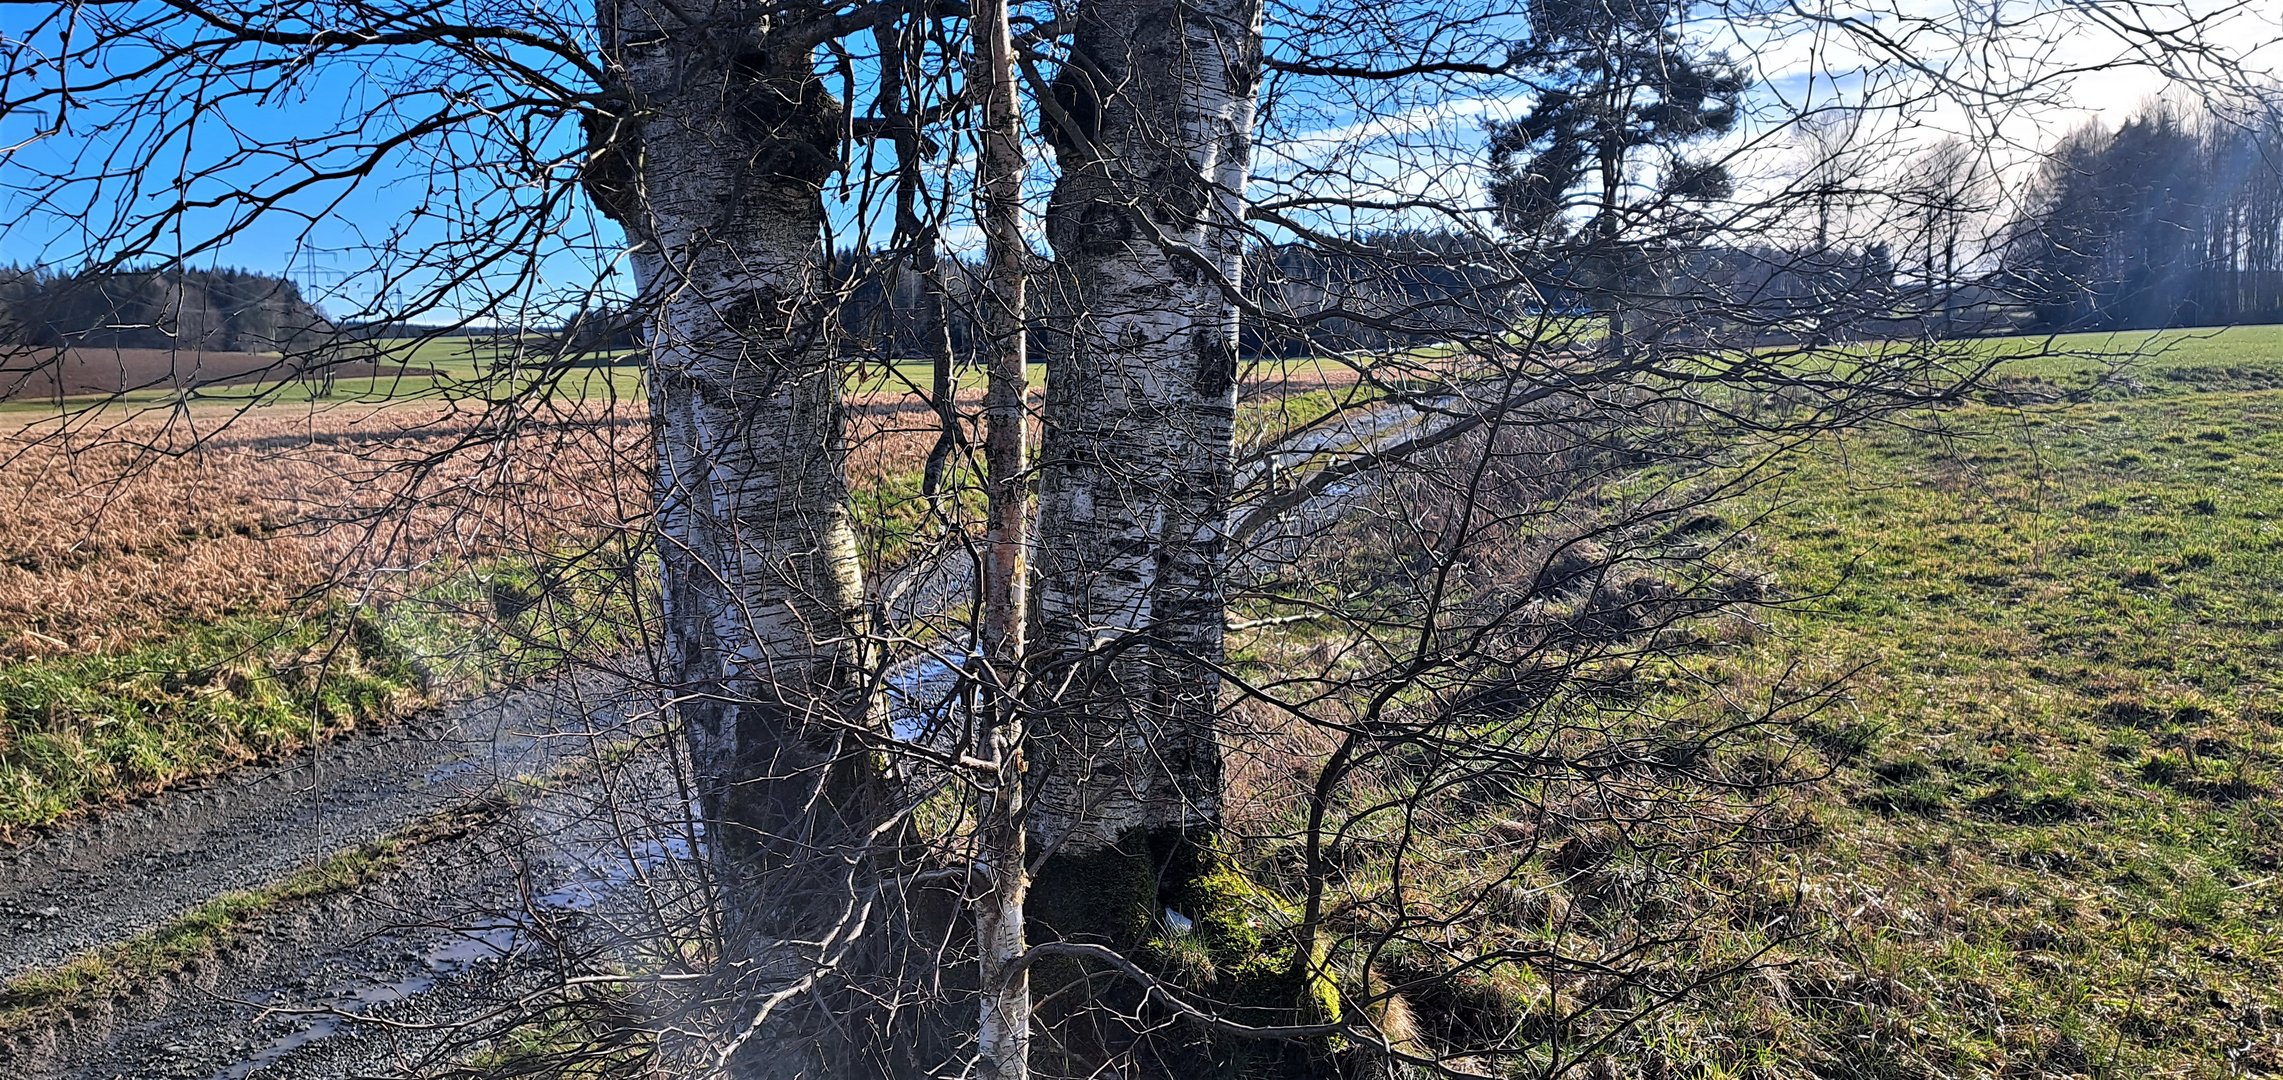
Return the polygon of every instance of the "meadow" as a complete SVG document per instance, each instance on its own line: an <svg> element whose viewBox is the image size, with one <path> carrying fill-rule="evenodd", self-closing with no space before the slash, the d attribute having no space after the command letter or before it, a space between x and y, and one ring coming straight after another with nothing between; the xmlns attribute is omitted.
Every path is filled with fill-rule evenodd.
<svg viewBox="0 0 2283 1080"><path fill-rule="evenodd" d="M494 585L567 543L596 543L619 532L647 501L647 484L632 460L646 431L639 417L592 407L567 408L510 436L492 438L478 416L437 404L355 407L94 414L60 428L49 414L0 435L0 494L15 510L0 525L0 839L111 799L148 792L379 720L494 677L476 657Z"/></svg>
<svg viewBox="0 0 2283 1080"><path fill-rule="evenodd" d="M1584 1058L1581 1075L1663 1077L2227 1077L2283 1074L2283 329L1995 340L1962 345L2000 364L1968 402L1818 439L1776 463L1764 484L1688 524L1690 535L1728 534L1766 588L1763 603L1695 628L1679 653L1611 669L1609 724L1714 730L1773 702L1813 703L1793 719L1742 738L1705 775L1736 778L1739 788L1661 792L1516 775L1511 799L1424 801L1399 771L1358 781L1356 806L1424 805L1342 827L1361 851L1413 851L1405 870L1355 875L1338 893L1361 940L1396 935L1372 962L1382 985L1423 987L1402 1014L1433 1042L1507 1045L1542 1068L1556 1049ZM1248 870L1290 892L1308 780L1331 746L1324 733L1268 721L1232 766L1231 815L1262 843ZM1347 640L1271 628L1238 637L1243 669L1262 681L1330 667ZM1652 1009L1641 992L1607 997L1619 969L1663 990L1736 966L1745 970ZM1600 745L1560 709L1545 709L1521 737ZM1403 930L1393 895L1450 922ZM1405 549L1382 552L1400 577Z"/></svg>
<svg viewBox="0 0 2283 1080"><path fill-rule="evenodd" d="M1752 544L1789 600L1752 642L1707 653L1699 674L1746 694L1783 674L1847 678L1844 705L1807 731L1830 773L1800 793L1816 839L1784 854L1779 874L1826 927L1813 949L1778 950L1788 968L1673 1033L1678 1075L2007 1076L2257 1076L2283 1071L2283 390L2283 331L2246 329L1992 342L1990 348L2039 354L2001 367L1991 400L1823 442L1751 511ZM1816 1000L1813 985L1873 988ZM2059 396L2024 405L2036 388Z"/></svg>
<svg viewBox="0 0 2283 1080"><path fill-rule="evenodd" d="M1844 679L1844 697L1800 732L1815 769L1785 796L1804 837L1756 854L1751 886L1793 915L1782 934L1741 916L1728 948L1769 950L1770 967L1711 1001L1654 1017L1640 1039L1665 1076L2235 1076L2283 1073L2283 416L2283 329L2246 329L1979 342L2004 363L1977 401L1813 443L1730 515L1781 598L1748 632L1714 637L1687 661L1691 677L1748 698L1782 680ZM406 488L401 467L470 441L481 410L447 401L199 407L200 446L168 411L124 422L144 450L72 448L28 413L0 481L20 510L0 528L0 835L397 714L437 692L422 659L443 648L436 618L385 618L389 600L444 598L491 616L520 608L534 566L586 538L619 536L643 509L642 417L630 393L617 404L573 398L505 446L482 446ZM917 466L934 440L931 413L893 383L926 381L917 369L884 372L856 403L853 462L874 570L894 565L920 530ZM1327 409L1353 372L1274 365L1248 371L1247 439L1256 442Z"/></svg>

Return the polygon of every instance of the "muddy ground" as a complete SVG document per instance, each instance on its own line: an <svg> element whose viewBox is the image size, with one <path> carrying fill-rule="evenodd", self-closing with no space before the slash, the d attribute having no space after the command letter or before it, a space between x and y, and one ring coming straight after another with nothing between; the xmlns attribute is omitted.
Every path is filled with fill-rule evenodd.
<svg viewBox="0 0 2283 1080"><path fill-rule="evenodd" d="M507 692L191 791L174 793L57 831L7 854L0 865L0 967L9 978L160 927L224 891L262 887L338 852L411 828L423 838L354 890L268 907L211 954L175 971L0 1034L0 1077L296 1078L431 1075L487 1045L491 1035L558 984L566 955L598 963L659 922L661 910L687 910L695 884L686 874L684 824L668 765L637 696L596 675Z"/></svg>

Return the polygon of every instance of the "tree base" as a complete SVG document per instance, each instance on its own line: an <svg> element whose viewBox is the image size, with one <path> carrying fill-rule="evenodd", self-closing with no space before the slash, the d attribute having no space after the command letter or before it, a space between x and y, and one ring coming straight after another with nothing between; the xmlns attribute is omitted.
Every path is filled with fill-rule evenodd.
<svg viewBox="0 0 2283 1080"><path fill-rule="evenodd" d="M1248 879L1214 829L1145 828L1131 831L1107 848L1050 858L1032 883L1025 914L1033 942L1073 941L1107 945L1223 1019L1252 1027L1337 1022L1341 1011L1337 982L1315 965L1298 965L1274 928L1290 920L1284 903ZM1188 1079L1277 1080L1335 1075L1335 1040L1269 1040L1209 1032L1149 996L1126 975L1081 960L1054 956L1031 969L1040 1030L1033 1065L1040 1077L1095 1075L1113 1062L1142 1076Z"/></svg>

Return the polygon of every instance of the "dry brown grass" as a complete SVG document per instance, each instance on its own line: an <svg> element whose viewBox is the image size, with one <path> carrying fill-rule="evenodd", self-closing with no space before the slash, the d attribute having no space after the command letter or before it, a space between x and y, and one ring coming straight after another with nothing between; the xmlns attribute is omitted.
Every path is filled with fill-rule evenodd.
<svg viewBox="0 0 2283 1080"><path fill-rule="evenodd" d="M338 584L385 597L418 568L493 557L554 551L567 541L640 525L649 504L646 417L640 402L552 407L503 435L479 404L228 408L210 403L183 412L85 413L64 427L54 414L27 414L0 431L0 502L14 511L0 519L0 661L127 647L180 624L279 611L315 590ZM916 517L917 472L937 438L936 416L910 391L881 389L851 397L849 472L859 500L887 534ZM1247 397L1290 394L1355 381L1349 369L1325 365L1246 383ZM958 395L967 447L979 449L980 390ZM901 549L891 540L874 545L874 556L891 558Z"/></svg>
<svg viewBox="0 0 2283 1080"><path fill-rule="evenodd" d="M330 582L386 591L414 567L527 551L636 520L647 501L640 413L589 408L538 418L511 435L489 434L481 417L443 407L398 406L387 409L148 415L67 431L36 421L0 437L0 500L15 511L0 520L0 662L50 654L119 649L180 623L272 612Z"/></svg>
<svg viewBox="0 0 2283 1080"><path fill-rule="evenodd" d="M651 499L647 416L641 406L546 404L511 425L479 403L243 408L208 402L180 411L115 407L72 414L16 413L0 444L0 568L0 746L0 845L19 829L52 823L107 801L150 792L390 718L421 701L549 667L571 652L624 647L625 616L639 617L621 547L584 560L578 552L645 526ZM899 564L942 525L919 495L918 469L937 439L935 414L909 393L858 395L849 409L853 497L872 570ZM340 597L373 604L379 648L326 617ZM939 507L959 515L979 501L961 455ZM972 393L960 400L970 420L981 403Z"/></svg>
<svg viewBox="0 0 2283 1080"><path fill-rule="evenodd" d="M1302 358L1286 361L1272 361L1253 366L1239 382L1240 401L1251 402L1319 390L1344 388L1356 385L1360 380L1360 372L1354 364L1334 358Z"/></svg>

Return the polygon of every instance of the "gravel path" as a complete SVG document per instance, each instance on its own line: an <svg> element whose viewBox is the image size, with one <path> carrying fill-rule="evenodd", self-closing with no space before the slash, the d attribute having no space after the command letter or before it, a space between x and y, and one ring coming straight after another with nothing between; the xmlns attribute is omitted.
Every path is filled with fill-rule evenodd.
<svg viewBox="0 0 2283 1080"><path fill-rule="evenodd" d="M473 827L416 844L385 872L350 891L274 906L228 937L218 952L97 1001L80 1001L48 1023L0 1037L0 1077L112 1080L150 1077L195 1080L340 1080L347 1077L434 1077L524 1018L561 988L561 975L625 955L622 948L693 910L703 888L689 872L686 813L677 805L666 752L581 756L585 738L524 738L503 724L501 757L469 737L484 764L533 761L557 766L555 778L544 786L513 785L519 796L473 820ZM583 731L576 718L596 710L541 709L542 688L453 712L459 721L501 715L571 720L555 730ZM421 773L390 756L400 801L447 809L458 795L427 780L441 769L463 779L462 755ZM376 819L331 835L348 843L386 830Z"/></svg>
<svg viewBox="0 0 2283 1080"><path fill-rule="evenodd" d="M90 1080L324 1080L437 1076L560 992L561 976L625 954L620 946L666 925L659 912L688 912L701 891L686 869L661 754L602 760L576 776L523 799L470 832L420 844L388 872L354 890L267 910L210 956L97 1002L82 1003L52 1024L0 1038L0 1076Z"/></svg>
<svg viewBox="0 0 2283 1080"><path fill-rule="evenodd" d="M263 885L334 853L384 836L424 816L494 788L502 778L546 772L551 765L623 734L639 705L612 680L595 676L561 679L491 695L366 734L338 740L273 765L236 770L199 789L176 791L72 824L0 854L0 982L165 924L221 893Z"/></svg>

